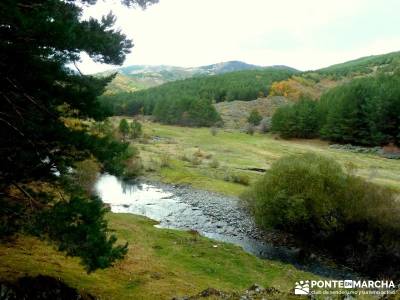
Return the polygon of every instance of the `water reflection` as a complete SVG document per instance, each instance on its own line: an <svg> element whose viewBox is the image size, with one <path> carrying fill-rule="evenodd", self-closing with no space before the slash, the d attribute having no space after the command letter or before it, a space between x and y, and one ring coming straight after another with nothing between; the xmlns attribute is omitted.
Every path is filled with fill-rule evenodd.
<svg viewBox="0 0 400 300"><path fill-rule="evenodd" d="M186 230L192 229L207 237L217 240L231 243L241 246L245 251L262 258L280 260L294 265L300 268L320 275L345 278L349 273L324 267L317 262L309 262L305 264L301 264L293 250L285 247L277 247L254 236L255 229L250 216L243 212L237 202L222 196L211 195L204 191L184 190L183 192L170 186L162 188L150 184L139 182L125 182L106 174L101 176L95 186L95 190L105 203L109 204L113 213L129 213L142 215L160 222L156 227L165 228L182 229Z"/></svg>
<svg viewBox="0 0 400 300"><path fill-rule="evenodd" d="M113 207L119 205L130 204L134 202L139 202L151 199L155 200L155 201L172 196L172 193L166 192L160 189L150 185L143 183L138 183L126 182L122 181L111 175L105 174L100 177L96 184L95 188L100 197L102 198L103 202L108 203Z"/></svg>
<svg viewBox="0 0 400 300"><path fill-rule="evenodd" d="M95 188L99 196L102 198L103 202L110 204L112 212L119 213L131 213L143 215L157 221L161 221L183 208L187 208L186 204L180 203L174 198L172 193L164 191L161 189L145 183L131 183L118 180L116 177L109 175L102 175L98 181Z"/></svg>

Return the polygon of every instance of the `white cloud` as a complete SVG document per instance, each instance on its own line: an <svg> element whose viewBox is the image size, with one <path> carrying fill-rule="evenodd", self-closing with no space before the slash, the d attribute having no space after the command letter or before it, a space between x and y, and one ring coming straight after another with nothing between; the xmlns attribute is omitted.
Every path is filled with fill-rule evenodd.
<svg viewBox="0 0 400 300"><path fill-rule="evenodd" d="M368 4L375 0L338 0L334 1L320 0L278 0L160 0L160 3L150 7L144 11L137 9L128 9L116 3L102 2L85 10L85 16L99 17L112 10L118 18L117 26L133 40L135 45L132 52L127 58L125 65L136 64L164 64L186 66L194 66L230 60L240 60L261 65L284 64L301 69L310 69L324 66L357 57L361 52L365 55L393 51L400 48L399 39L389 39L377 41L362 49L346 49L339 52L334 49L330 52L322 49L318 43L317 32L335 22L345 22L358 14L367 13ZM84 72L91 73L110 67L92 63L86 56L80 66Z"/></svg>

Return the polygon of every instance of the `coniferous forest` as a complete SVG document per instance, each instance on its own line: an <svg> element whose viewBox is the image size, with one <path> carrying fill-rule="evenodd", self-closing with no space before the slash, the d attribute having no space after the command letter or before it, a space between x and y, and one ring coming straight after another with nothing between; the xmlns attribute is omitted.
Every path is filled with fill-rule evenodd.
<svg viewBox="0 0 400 300"><path fill-rule="evenodd" d="M233 72L220 75L196 77L164 84L158 87L131 93L119 93L115 95L105 95L101 97L101 101L116 115L133 115L143 112L148 115L153 115L158 120L164 123L171 124L177 124L195 126L211 126L220 120L211 103L238 100L252 100L269 95L269 88L272 82L283 80L296 73L293 69L285 67L271 67L260 70L254 70Z"/></svg>
<svg viewBox="0 0 400 300"><path fill-rule="evenodd" d="M400 145L400 75L397 70L394 74L381 74L353 80L330 90L323 95L319 101L303 99L292 105L280 107L272 118L272 130L287 138L295 137L302 138L320 137L335 142L369 146L384 145L391 143Z"/></svg>

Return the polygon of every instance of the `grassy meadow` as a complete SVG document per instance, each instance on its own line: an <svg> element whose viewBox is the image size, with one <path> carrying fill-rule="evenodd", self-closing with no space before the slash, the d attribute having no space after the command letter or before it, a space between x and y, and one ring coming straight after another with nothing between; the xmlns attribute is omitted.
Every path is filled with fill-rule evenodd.
<svg viewBox="0 0 400 300"><path fill-rule="evenodd" d="M175 296L193 295L209 287L230 291L239 291L247 288L255 282L266 287L275 287L285 294L293 289L296 280L315 279L316 276L296 269L292 266L277 262L259 259L242 251L239 247L229 244L218 242L187 232L154 228L155 222L140 216L125 214L108 214L111 227L118 236L121 243L128 241L130 245L127 257L114 266L105 270L100 270L88 275L76 258L65 257L63 253L57 251L51 246L44 242L31 237L22 236L11 242L0 245L0 278L11 280L27 275L34 276L39 274L52 276L61 279L69 285L78 289L95 295L102 299L171 299ZM277 299L284 296L280 294ZM285 298L290 296L286 294Z"/></svg>
<svg viewBox="0 0 400 300"><path fill-rule="evenodd" d="M239 195L247 189L247 185L226 180L232 175L248 177L250 185L263 174L249 169L254 168L268 169L274 161L285 155L311 151L331 157L340 163L346 170L371 181L400 191L400 160L391 160L372 154L354 153L342 150L329 148L328 143L320 140L282 140L270 134L256 134L252 136L241 132L218 129L216 135L211 134L210 128L193 128L162 125L155 123L143 122L145 138L135 143L139 149L146 175L167 182L181 184L190 184L195 187L231 195Z"/></svg>

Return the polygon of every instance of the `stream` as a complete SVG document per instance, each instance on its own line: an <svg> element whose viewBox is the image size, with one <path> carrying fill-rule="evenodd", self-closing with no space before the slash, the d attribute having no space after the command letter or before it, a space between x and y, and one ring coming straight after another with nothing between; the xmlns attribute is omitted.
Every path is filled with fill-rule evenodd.
<svg viewBox="0 0 400 300"><path fill-rule="evenodd" d="M316 257L305 262L299 259L299 249L273 245L257 227L249 214L238 198L226 196L202 190L195 189L188 186L164 184L157 182L138 181L124 182L112 175L104 174L99 177L94 189L101 198L103 202L109 204L113 213L130 213L145 216L160 223L156 227L184 230L195 230L202 235L215 240L234 244L240 246L247 252L264 259L277 260L291 264L298 268L318 275L341 279L350 279L356 276L346 269L329 266Z"/></svg>

